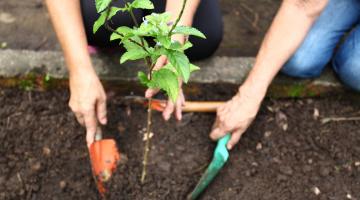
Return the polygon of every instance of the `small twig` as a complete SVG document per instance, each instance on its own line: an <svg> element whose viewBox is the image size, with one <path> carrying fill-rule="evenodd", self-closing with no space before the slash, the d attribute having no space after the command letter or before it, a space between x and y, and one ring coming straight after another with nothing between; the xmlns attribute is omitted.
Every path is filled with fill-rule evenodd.
<svg viewBox="0 0 360 200"><path fill-rule="evenodd" d="M10 124L10 117L7 117L6 128L7 130L9 128Z"/></svg>
<svg viewBox="0 0 360 200"><path fill-rule="evenodd" d="M256 33L257 32L259 31L258 23L259 19L259 14L245 4L241 3L239 5L251 14L253 15L253 19L251 19L245 14L246 15L242 14L242 15L245 19L246 20L248 21Z"/></svg>
<svg viewBox="0 0 360 200"><path fill-rule="evenodd" d="M360 121L360 117L330 117L328 118L323 118L321 121L322 124L325 124L331 122L349 121Z"/></svg>
<svg viewBox="0 0 360 200"><path fill-rule="evenodd" d="M209 163L204 163L206 164L203 164L197 168L189 172L188 175L192 175L192 174L201 172L202 171L208 167L209 165Z"/></svg>

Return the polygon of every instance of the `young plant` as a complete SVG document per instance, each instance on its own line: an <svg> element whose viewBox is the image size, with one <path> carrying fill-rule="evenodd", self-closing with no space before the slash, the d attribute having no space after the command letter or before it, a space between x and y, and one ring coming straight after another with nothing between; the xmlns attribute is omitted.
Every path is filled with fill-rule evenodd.
<svg viewBox="0 0 360 200"><path fill-rule="evenodd" d="M175 22L170 21L172 16L167 12L161 13L154 13L144 17L141 23L137 22L133 12L134 9L154 9L153 3L149 0L134 0L131 2L124 1L125 7L114 7L111 0L95 0L96 4L96 8L100 16L94 24L93 29L94 35L102 25L112 33L109 40L113 41L118 40L120 44L127 50L120 58L120 63L122 64L130 60L135 60L144 59L148 70L147 72L138 71L138 77L141 83L149 88L156 88L165 91L173 103L178 99L179 91L180 79L186 84L189 80L191 72L200 69L191 63L183 51L192 47L191 42L187 41L183 44L171 39L173 35L180 34L187 36L191 35L205 39L205 35L198 30L192 27L182 26L178 25L184 11L187 0L183 0L182 8ZM148 162L148 156L150 149L150 140L149 136L151 131L151 98L149 98L148 108L147 129L145 138L147 138L144 149L143 168L141 182L144 183L146 175L146 170ZM111 28L109 21L119 12L128 12L131 16L135 25L134 27L121 26L116 28ZM160 56L166 56L169 63L160 69L154 69L156 62Z"/></svg>

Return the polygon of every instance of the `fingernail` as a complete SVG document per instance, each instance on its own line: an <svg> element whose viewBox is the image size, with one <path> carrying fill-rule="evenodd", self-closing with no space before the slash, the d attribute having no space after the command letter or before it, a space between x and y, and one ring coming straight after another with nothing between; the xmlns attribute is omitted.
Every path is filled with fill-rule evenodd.
<svg viewBox="0 0 360 200"><path fill-rule="evenodd" d="M233 149L232 148L232 145L231 144L227 144L228 151L229 150Z"/></svg>
<svg viewBox="0 0 360 200"><path fill-rule="evenodd" d="M107 124L107 118L103 118L102 120L102 124L105 125Z"/></svg>
<svg viewBox="0 0 360 200"><path fill-rule="evenodd" d="M169 120L170 116L171 115L165 114L164 113L164 118L167 122Z"/></svg>

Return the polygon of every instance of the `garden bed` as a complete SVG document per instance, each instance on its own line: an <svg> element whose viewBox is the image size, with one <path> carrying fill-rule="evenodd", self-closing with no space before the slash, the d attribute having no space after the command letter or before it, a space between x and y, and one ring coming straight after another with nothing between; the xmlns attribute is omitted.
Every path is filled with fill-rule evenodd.
<svg viewBox="0 0 360 200"><path fill-rule="evenodd" d="M353 101L339 97L290 100L266 100L255 122L243 137L240 143L230 154L230 160L201 199L240 199L245 200L268 199L278 200L283 199L344 199L348 198L359 199L360 183L360 121L330 122L322 125L321 119L328 117L348 117L360 115L360 106ZM16 89L0 89L0 170L0 199L95 199L99 198L91 173L84 131L77 123L67 104L69 93L65 90L61 89L44 92L27 92ZM208 136L215 114L185 114L184 119L181 123L172 122L164 123L160 114L155 114L150 162L147 180L144 186L140 184L141 167L143 148L143 132L146 122L146 110L138 106L129 106L124 103L119 94L109 92L109 124L106 128L107 137L112 137L117 140L121 153L127 157L117 171L110 185L110 195L108 199L184 199L195 185L211 158L215 144L209 140ZM230 98L231 92L212 91L213 96L205 94L191 97L202 100L223 100Z"/></svg>

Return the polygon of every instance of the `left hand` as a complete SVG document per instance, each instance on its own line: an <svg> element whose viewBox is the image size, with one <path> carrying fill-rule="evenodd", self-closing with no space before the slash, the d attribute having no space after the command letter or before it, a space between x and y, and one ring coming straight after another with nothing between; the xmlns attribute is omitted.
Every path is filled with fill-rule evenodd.
<svg viewBox="0 0 360 200"><path fill-rule="evenodd" d="M179 94L176 102L175 103L169 98L168 100L165 108L162 115L163 115L164 120L168 121L171 117L171 116L174 112L176 119L180 121L182 118L182 108L185 103L185 99L182 88L182 81L180 81L179 84ZM155 65L154 70L158 70L165 66L166 65L168 61L166 57L167 56L162 55L164 56L159 57ZM160 89L147 89L145 93L145 97L148 98L152 97L158 93ZM173 35L172 39L177 41L184 45L185 42L185 36L181 35Z"/></svg>

